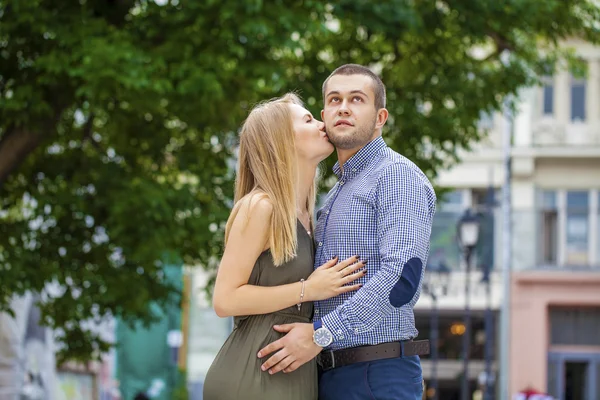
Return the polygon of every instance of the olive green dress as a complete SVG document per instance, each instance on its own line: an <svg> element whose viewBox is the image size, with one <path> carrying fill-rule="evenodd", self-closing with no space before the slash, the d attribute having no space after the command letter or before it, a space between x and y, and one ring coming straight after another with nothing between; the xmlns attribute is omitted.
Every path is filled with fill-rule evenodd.
<svg viewBox="0 0 600 400"><path fill-rule="evenodd" d="M234 329L218 353L205 378L202 400L316 400L318 396L317 366L314 359L291 373L277 373L273 375L262 371L259 367L269 358L258 359L257 354L260 349L284 335L273 330L273 325L300 322L309 323L312 317L313 307L312 302L304 302L299 312L296 305L270 314L234 317ZM274 267L270 251L263 252L259 257L249 278L249 284L263 286L274 286L287 284L306 279L313 272L314 254L314 245L312 239L298 220L298 246L296 258L278 267Z"/></svg>

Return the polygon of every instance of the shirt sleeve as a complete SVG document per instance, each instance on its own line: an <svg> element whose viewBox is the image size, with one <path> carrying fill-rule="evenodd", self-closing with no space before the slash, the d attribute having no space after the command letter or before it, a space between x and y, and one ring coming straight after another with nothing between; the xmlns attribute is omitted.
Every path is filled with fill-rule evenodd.
<svg viewBox="0 0 600 400"><path fill-rule="evenodd" d="M430 244L431 229L436 200L434 191L426 177L412 166L398 163L387 167L379 177L374 199L377 217L377 232L379 244L380 268L363 287L336 309L322 318L323 325L335 333L334 338L341 338L347 335L361 334L374 330L395 308L410 303L414 304L419 296Z"/></svg>

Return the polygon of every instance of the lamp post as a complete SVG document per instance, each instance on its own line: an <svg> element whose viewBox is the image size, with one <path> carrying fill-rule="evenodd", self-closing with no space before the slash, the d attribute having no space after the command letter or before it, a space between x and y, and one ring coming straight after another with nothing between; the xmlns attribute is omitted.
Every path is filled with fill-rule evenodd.
<svg viewBox="0 0 600 400"><path fill-rule="evenodd" d="M485 381L483 385L483 400L493 400L493 383L496 379L492 373L491 365L493 356L494 330L494 321L491 304L491 274L494 262L493 251L493 246L494 236L493 232L494 228L494 213L495 199L493 186L489 185L488 190L484 214L484 229L487 233L480 234L486 245L481 262L483 269L483 278L482 280L485 285L486 299L485 322Z"/></svg>
<svg viewBox="0 0 600 400"><path fill-rule="evenodd" d="M438 391L437 368L438 359L439 319L438 298L446 294L450 276L450 270L442 260L438 266L431 266L425 276L425 281L422 290L432 298L432 307L430 319L431 335L430 333L431 349L431 358L432 362L430 390L431 388L433 393L432 400L438 400Z"/></svg>
<svg viewBox="0 0 600 400"><path fill-rule="evenodd" d="M463 372L461 390L461 400L469 400L470 395L468 370L470 346L471 325L470 304L470 282L471 260L473 251L479 239L479 218L473 213L471 209L467 209L459 221L457 229L457 237L460 249L463 253L466 267L465 282L465 312L464 319L465 331L463 335Z"/></svg>

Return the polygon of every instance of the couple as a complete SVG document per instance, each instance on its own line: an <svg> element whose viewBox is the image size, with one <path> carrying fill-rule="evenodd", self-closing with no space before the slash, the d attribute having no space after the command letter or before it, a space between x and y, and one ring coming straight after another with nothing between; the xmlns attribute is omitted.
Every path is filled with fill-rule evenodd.
<svg viewBox="0 0 600 400"><path fill-rule="evenodd" d="M423 380L419 356L428 353L428 341L412 341L416 336L413 308L418 299L427 258L436 197L429 180L412 162L388 148L380 135L387 118L385 87L379 77L364 66L349 64L336 69L323 84L323 122L316 120L293 93L262 104L252 110L241 130L235 204L226 227L226 244L216 281L213 302L218 316L235 316L235 327L207 373L204 389L204 400L279 399L291 400L422 399ZM333 170L338 178L313 222L318 164L333 152L335 146L339 158Z"/></svg>

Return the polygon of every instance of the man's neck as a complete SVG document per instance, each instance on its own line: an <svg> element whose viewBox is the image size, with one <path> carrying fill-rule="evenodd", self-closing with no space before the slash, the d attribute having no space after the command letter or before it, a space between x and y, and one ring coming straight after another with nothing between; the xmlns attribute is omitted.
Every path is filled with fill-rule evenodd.
<svg viewBox="0 0 600 400"><path fill-rule="evenodd" d="M340 167L340 169L343 173L344 164L357 153L374 140L381 135L376 132L373 137L366 143L358 147L350 149L337 149L338 162Z"/></svg>

